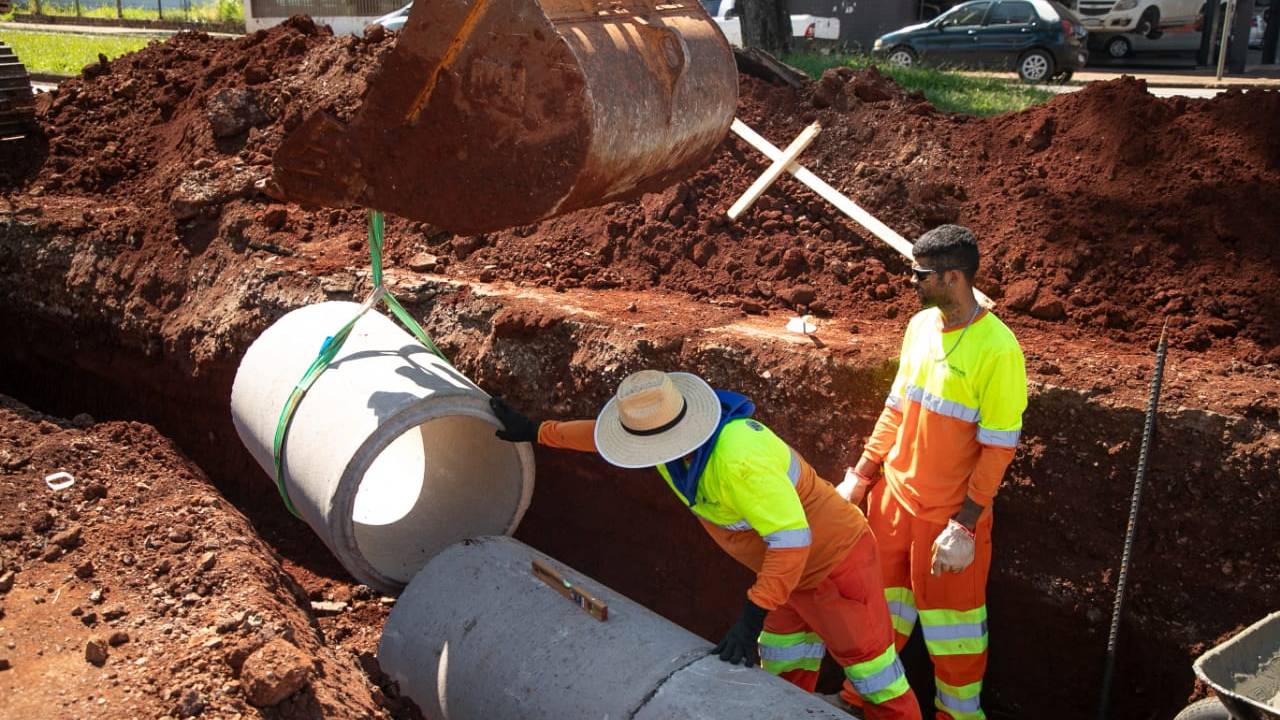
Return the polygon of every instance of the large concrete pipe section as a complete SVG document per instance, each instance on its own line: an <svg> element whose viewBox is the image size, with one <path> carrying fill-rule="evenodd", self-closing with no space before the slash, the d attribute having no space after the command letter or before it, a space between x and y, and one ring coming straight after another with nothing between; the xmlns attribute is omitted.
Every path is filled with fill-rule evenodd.
<svg viewBox="0 0 1280 720"><path fill-rule="evenodd" d="M283 477L289 496L299 513L352 575L382 592L398 592L434 554L468 536L512 533L527 508L533 488L534 462L530 446L510 444L493 437L499 423L489 410L487 394L386 317L371 311L361 318L329 368L317 380L297 408L284 444ZM231 404L234 424L242 440L264 470L274 479L273 440L282 406L327 337L355 316L361 306L347 302L327 302L295 309L275 322L251 345L241 363L233 385Z"/></svg>
<svg viewBox="0 0 1280 720"><path fill-rule="evenodd" d="M781 718L848 720L848 715L760 669L729 665L708 654L712 645L597 582L508 537L487 537L457 543L430 560L400 597L385 626L378 653L380 666L429 717L454 720L602 718L649 720L708 719L761 720ZM530 572L536 558L608 605L608 620L600 622Z"/></svg>

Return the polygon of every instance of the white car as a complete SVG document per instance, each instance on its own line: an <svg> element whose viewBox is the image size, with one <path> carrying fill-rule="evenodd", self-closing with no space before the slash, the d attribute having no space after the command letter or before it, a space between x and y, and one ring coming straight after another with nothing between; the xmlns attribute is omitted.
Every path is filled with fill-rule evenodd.
<svg viewBox="0 0 1280 720"><path fill-rule="evenodd" d="M388 30L393 30L397 31L402 29L407 21L412 7L412 3L410 3L397 10L375 19L372 24L376 24L381 25Z"/></svg>
<svg viewBox="0 0 1280 720"><path fill-rule="evenodd" d="M736 5L736 0L699 0L732 45L742 47L740 15ZM793 36L814 39L835 40L839 38L839 20L835 18L818 17L806 14L792 14ZM408 19L412 6L411 2L402 8L375 19L372 23L381 25L389 30L399 30L403 28Z"/></svg>
<svg viewBox="0 0 1280 720"><path fill-rule="evenodd" d="M1249 48L1261 48L1263 43L1266 29L1271 13L1271 7L1259 7L1255 6L1253 18L1252 16L1249 37Z"/></svg>
<svg viewBox="0 0 1280 720"><path fill-rule="evenodd" d="M703 6L721 30L731 45L739 47L743 45L742 39L740 10L736 0L700 0ZM811 39L838 40L840 31L839 19L832 17L822 17L806 14L791 14L793 36Z"/></svg>
<svg viewBox="0 0 1280 720"><path fill-rule="evenodd" d="M1160 36L1163 29L1194 24L1199 16L1203 0L1078 0L1076 11L1088 31L1093 34L1112 33L1136 33L1154 39Z"/></svg>

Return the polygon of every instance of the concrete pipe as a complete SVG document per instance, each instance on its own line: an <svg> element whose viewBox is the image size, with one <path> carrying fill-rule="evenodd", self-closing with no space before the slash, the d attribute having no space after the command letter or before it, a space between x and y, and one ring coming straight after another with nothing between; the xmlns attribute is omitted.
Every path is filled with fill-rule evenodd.
<svg viewBox="0 0 1280 720"><path fill-rule="evenodd" d="M737 720L772 720L776 718L849 719L826 703L757 668L732 666L708 654L712 645L597 582L510 538L493 537L462 541L432 558L401 596L387 621L379 648L379 665L429 717L451 720L602 718L625 719L733 718ZM530 573L534 558L554 568L570 581L608 604L608 620L600 622Z"/></svg>
<svg viewBox="0 0 1280 720"><path fill-rule="evenodd" d="M290 497L302 517L355 578L383 592L397 593L433 555L459 540L476 535L512 533L528 507L533 488L534 460L530 446L499 441L493 433L500 424L488 407L488 395L386 317L372 311L363 315L329 369L316 381L298 407L284 443L283 478ZM327 337L353 318L361 306L347 302L326 302L293 310L274 323L250 346L239 367L232 390L232 416L239 436L264 470L274 479L273 440L282 406Z"/></svg>

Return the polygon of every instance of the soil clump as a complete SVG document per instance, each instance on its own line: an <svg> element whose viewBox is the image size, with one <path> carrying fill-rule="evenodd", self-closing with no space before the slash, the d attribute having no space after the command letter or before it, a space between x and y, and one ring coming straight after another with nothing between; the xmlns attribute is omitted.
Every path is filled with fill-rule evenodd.
<svg viewBox="0 0 1280 720"><path fill-rule="evenodd" d="M1280 300L1265 289L1280 281L1280 250L1269 240L1280 201L1280 92L1231 91L1211 100L1155 99L1137 79L1097 83L1024 112L981 119L938 112L917 93L907 93L875 70L837 68L798 91L742 76L738 116L780 146L816 119L825 129L802 157L803 163L909 238L941 222L964 223L978 232L986 257L979 285L996 298L1011 325L1051 328L1066 335L1148 340L1167 318L1179 347L1237 357L1255 365L1280 361ZM280 26L229 42L189 32L112 62L97 64L39 102L48 155L40 171L9 180L12 212L27 210L43 196L99 198L138 207L136 214L115 207L107 217L86 205L96 230L137 246L157 237L222 238L289 255L309 248L334 265L357 261L363 214L343 209L299 209L274 203L267 179L272 152L306 114L321 109L343 119L351 114L394 34L338 38L299 16ZM791 178L784 178L735 224L723 212L766 165L763 156L730 135L705 169L660 194L585 210L530 226L477 236L459 236L422 224L391 220L392 259L403 263L426 250L440 272L478 280L505 279L554 287L665 289L758 312L769 307L832 316L894 317L912 311L915 297L900 291L904 261Z"/></svg>
<svg viewBox="0 0 1280 720"><path fill-rule="evenodd" d="M1167 315L1175 338L1161 429L1172 434L1156 455L1140 540L1123 676L1137 679L1125 709L1169 708L1189 681L1196 641L1257 618L1275 593L1276 423L1280 418L1274 230L1279 189L1277 93L1227 93L1212 101L1159 101L1132 79L1096 85L1023 113L980 119L943 114L873 71L836 70L798 91L743 77L739 116L779 146L815 119L825 128L801 162L908 237L941 222L963 222L977 230L989 259L978 284L1001 302L997 311L1022 337L1034 386L1023 447L1001 495L992 589L993 665L988 693L1023 716L1079 713L1096 684L1097 632L1104 632L1134 463L1153 338ZM387 607L348 579L305 527L285 516L260 469L244 456L225 412L232 374L247 344L280 313L323 298L360 300L368 285L363 212L292 206L269 196L269 159L287 130L314 108L349 114L391 38L340 39L300 18L233 42L186 33L86 73L40 103L46 156L40 169L9 174L0 208L0 317L16 338L0 349L0 382L65 407L86 402L131 417L156 417L240 504L312 604L328 646L357 654L368 677ZM904 261L787 177L735 225L722 214L766 164L756 152L731 136L706 168L666 191L499 233L467 237L391 218L388 237L392 289L426 324L462 372L535 414L592 415L625 371L651 366L691 370L753 396L767 420L833 480L882 405L903 323L918 304L903 279ZM708 638L726 631L747 581L674 506L666 489L581 456L541 451L539 489L521 537ZM780 341L773 312L818 314L825 345ZM114 647L105 636L106 668L139 638ZM1046 666L1046 646L1069 672ZM113 567L95 558L91 579ZM726 341L728 324L751 332ZM672 542L689 552L673 564Z"/></svg>
<svg viewBox="0 0 1280 720"><path fill-rule="evenodd" d="M322 629L309 612L307 595L245 519L171 443L149 426L133 422L96 422L85 414L68 421L35 412L0 395L0 540L0 714L6 717L169 717L372 718L415 717L401 702L389 700L365 673L372 647L347 647L330 636L337 625ZM75 483L65 488L42 479L56 471L70 473Z"/></svg>

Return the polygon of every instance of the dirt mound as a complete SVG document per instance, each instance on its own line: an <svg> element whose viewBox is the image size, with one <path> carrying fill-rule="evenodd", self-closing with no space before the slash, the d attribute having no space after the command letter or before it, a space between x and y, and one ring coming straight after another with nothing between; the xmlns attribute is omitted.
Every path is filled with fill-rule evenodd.
<svg viewBox="0 0 1280 720"><path fill-rule="evenodd" d="M1256 363L1280 361L1280 304L1271 292L1280 272L1280 252L1271 241L1280 195L1280 156L1274 127L1280 114L1280 93L1234 91L1212 101L1160 100L1131 78L1095 85L1025 112L985 120L939 114L920 97L904 93L877 72L840 69L800 93L743 79L739 116L781 146L814 119L825 128L803 157L805 164L909 237L942 222L962 222L978 232L988 257L980 284L1003 301L1001 312L1015 324L1059 325L1067 333L1105 333L1121 339L1150 339L1167 317L1180 345L1197 351L1216 346ZM889 280L906 265L795 182L786 178L735 225L722 213L765 166L760 155L731 138L707 169L658 197L586 211L538 225L478 239L437 238L436 252L464 262L457 271L572 287L662 287L739 304L750 313L768 305L850 316L893 316L913 309L914 298L900 296L901 282Z"/></svg>
<svg viewBox="0 0 1280 720"><path fill-rule="evenodd" d="M169 442L148 425L124 422L96 423L86 415L69 422L40 415L0 395L0 508L0 643L0 717L192 716L307 718L392 717L350 653L327 646L306 609L307 598L249 524ZM297 667L267 678L253 671L262 648L288 648ZM42 479L55 471L69 472L75 484L56 491Z"/></svg>
<svg viewBox="0 0 1280 720"><path fill-rule="evenodd" d="M216 217L218 206L234 198L252 196L283 133L299 124L307 112L322 109L347 118L364 90L364 78L377 64L377 57L391 46L384 34L371 33L369 39L335 38L327 27L318 27L306 17L295 17L279 26L230 41L188 31L111 62L102 60L85 68L80 78L63 84L57 91L41 96L36 112L45 125L49 156L38 180L42 192L128 194L157 209L168 205L174 220L190 220L204 208Z"/></svg>
<svg viewBox="0 0 1280 720"><path fill-rule="evenodd" d="M909 237L939 222L961 221L979 230L990 258L983 288L1002 295L1000 313L1022 334L1035 381L1024 447L1002 496L1001 547L991 595L1001 621L989 687L1017 717L1088 711L1095 680L1142 418L1133 399L1112 390L1146 386L1152 328L1167 312L1183 344L1209 353L1175 352L1165 394L1176 416L1162 418L1151 491L1132 588L1140 638L1126 675L1146 684L1125 701L1132 715L1170 709L1190 685L1190 645L1262 615L1275 595L1274 537L1251 543L1244 528L1264 528L1274 505L1276 369L1240 369L1224 357L1274 358L1276 261L1261 239L1275 236L1274 94L1228 94L1214 101L1163 101L1127 81L1098 85L1028 112L985 120L943 114L875 73L838 70L799 92L743 77L739 116L780 146L815 119L825 128L802 162ZM61 408L159 419L241 504L306 595L303 599L272 566L249 564L245 609L265 619L286 616L311 599L327 649L316 647L303 620L290 641L310 657L335 657L335 678L359 656L368 675L386 605L351 583L306 527L291 520L231 429L225 403L239 356L260 330L286 310L323 298L360 298L366 261L361 213L283 206L257 186L286 128L315 106L349 113L387 40L343 40L298 20L243 40L223 41L187 34L86 73L42 104L50 156L0 203L0 317L14 337L0 348L0 384ZM766 164L756 152L731 137L705 169L666 192L500 233L462 238L418 224L393 221L389 238L395 289L469 376L529 409L571 416L593 413L622 372L646 366L686 368L753 395L766 418L834 478L850 438L866 435L882 405L903 316L916 308L901 279L905 263L787 177L737 224L722 214ZM110 646L102 672L138 697L138 713L175 711L190 689L214 709L244 707L248 685L220 654L172 642L147 657L155 691L124 661L165 631L197 634L214 608L239 584L219 575L232 552L266 552L236 514L189 503L188 486L214 497L149 428L112 422L79 431L0 416L0 506L58 510L52 526L0 544L3 562L22 566L5 605L11 617L85 597L102 578L131 613L98 626L147 619L123 645ZM724 634L747 580L672 507L666 490L585 459L544 451L538 493L521 533L530 541L710 638ZM805 309L863 326L861 334L811 348L780 341L777 318L740 318L736 310L688 302L686 295L746 310ZM89 632L55 626L43 637L17 640L0 681L46 688L12 681L41 658L64 658L80 674ZM47 458L108 488L107 498L57 500L27 457ZM565 295L497 287L480 292L420 273L442 271L461 280L500 279L575 291ZM165 534L150 548L137 520L165 526L172 515L193 529L191 545L176 551ZM40 557L75 510L85 543L49 564ZM245 544L204 551L205 517L225 518ZM67 688L76 714L103 695L91 673ZM1203 411L1223 408L1224 385L1245 396L1239 418ZM1042 662L1045 647L1065 648L1069 678ZM583 309L593 324L566 321L548 295ZM132 567L104 551L105 539L135 556ZM528 294L557 310L529 310L513 298ZM195 577L203 552L219 555L207 577ZM90 580L74 576L78 556L94 559ZM754 331L730 342L723 326L736 321ZM48 622L80 623L67 605ZM671 547L699 548L676 564ZM167 576L149 574L171 557Z"/></svg>
<svg viewBox="0 0 1280 720"><path fill-rule="evenodd" d="M1153 325L1168 317L1184 348L1202 351L1220 340L1242 339L1236 347L1253 360L1280 360L1280 304L1271 291L1280 270L1280 248L1274 242L1280 187L1280 92L1230 91L1210 101L1154 98L1139 80L1125 79L1091 86L1026 113L1002 116L982 125L985 132L968 136L983 141L985 171L967 184L973 194L990 198L976 206L1000 220L986 227L1010 291L1007 306L1047 320L1063 317L1092 327L1123 329Z"/></svg>
<svg viewBox="0 0 1280 720"><path fill-rule="evenodd" d="M1002 313L1010 322L1060 328L1063 333L1149 341L1166 317L1182 348L1219 350L1255 363L1280 361L1280 301L1267 289L1280 280L1280 266L1271 237L1280 196L1280 93L1232 91L1214 100L1157 99L1132 79L1096 84L1025 112L984 119L943 114L876 71L840 68L797 92L743 76L738 116L780 146L815 119L825 128L801 160L908 238L942 222L961 222L977 230L988 258L980 286L1003 300ZM31 196L111 196L144 210L92 219L98 230L136 246L166 244L175 234L194 238L197 250L215 236L290 255L309 242L323 268L360 264L361 215L339 209L291 214L261 193L275 146L308 112L319 109L349 116L392 37L376 32L364 39L335 37L303 17L233 42L187 33L110 63L99 63L42 100L38 115L47 128L48 161L24 186ZM702 171L662 193L488 235L460 237L417 223L391 222L391 258L404 263L426 251L428 265L456 276L568 287L666 289L756 312L772 307L847 317L894 317L914 309L914 297L901 292L905 262L795 181L785 177L735 224L723 212L767 164L755 150L731 136Z"/></svg>

